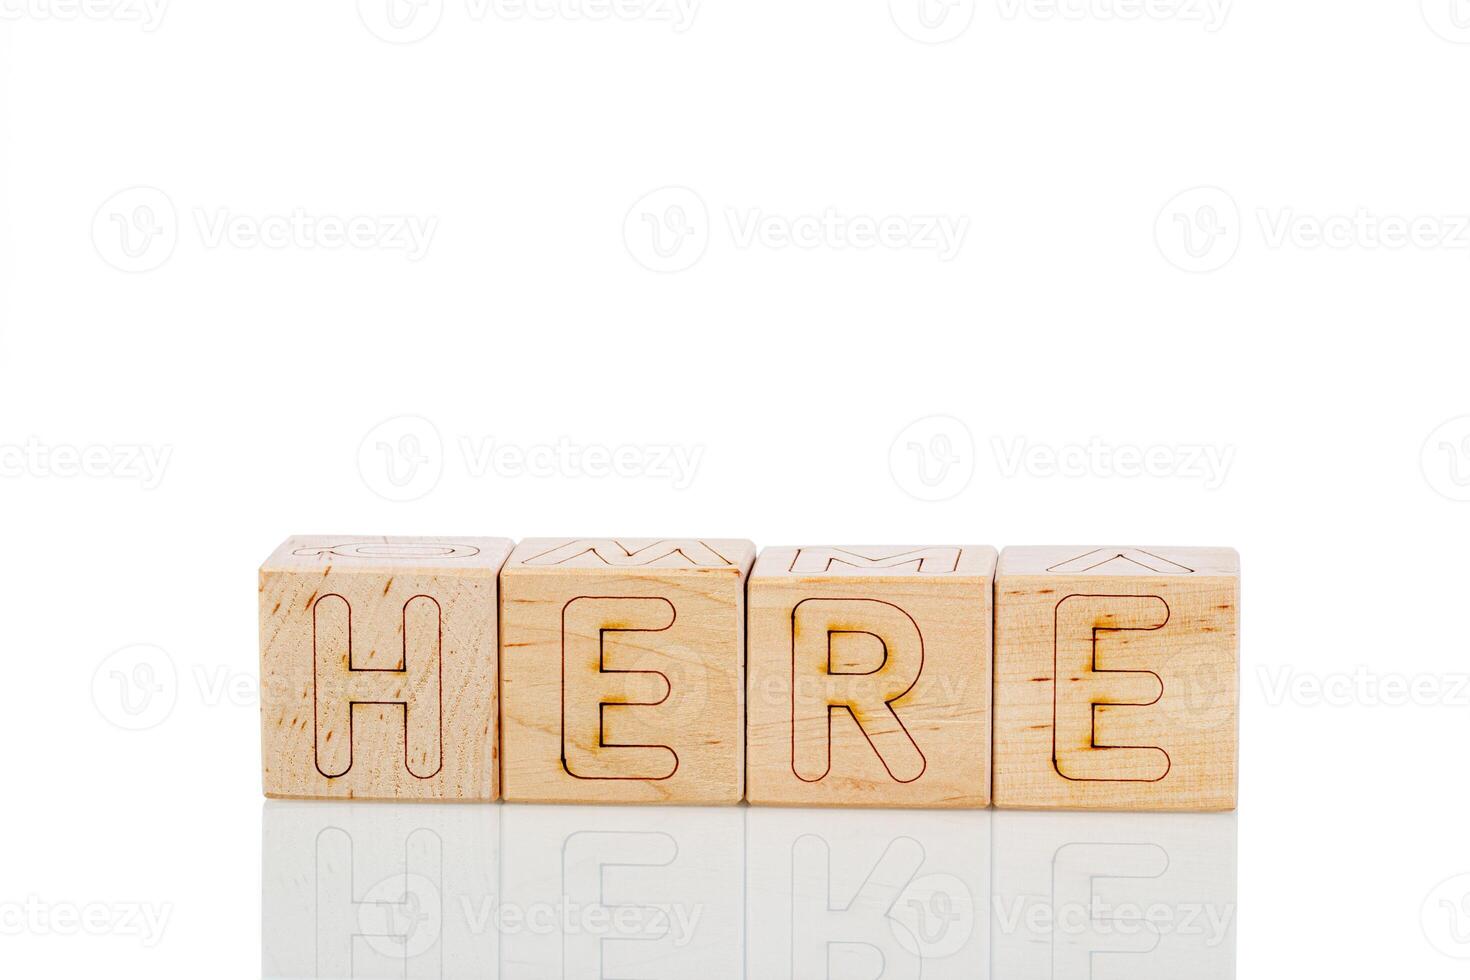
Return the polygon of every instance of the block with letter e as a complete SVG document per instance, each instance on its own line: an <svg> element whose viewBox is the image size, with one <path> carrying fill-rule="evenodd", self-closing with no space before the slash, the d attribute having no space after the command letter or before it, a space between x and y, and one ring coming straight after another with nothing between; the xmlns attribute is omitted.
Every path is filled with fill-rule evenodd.
<svg viewBox="0 0 1470 980"><path fill-rule="evenodd" d="M1229 548L1019 547L1004 549L996 575L994 801L999 807L1137 810L1232 810L1237 801L1239 560Z"/></svg>
<svg viewBox="0 0 1470 980"><path fill-rule="evenodd" d="M262 756L265 794L274 797L455 800L497 799L497 576L513 542L498 538L298 536L285 541L261 567L259 577Z"/></svg>
<svg viewBox="0 0 1470 980"><path fill-rule="evenodd" d="M997 551L989 546L783 547L763 550L751 576L748 656L747 797L752 804L920 807L985 807L990 797L992 583Z"/></svg>
<svg viewBox="0 0 1470 980"><path fill-rule="evenodd" d="M503 793L508 802L567 802L733 804L742 798L744 767L743 733L745 586L755 549L749 541L706 539L560 539L523 540L508 559L501 577L502 654L501 665Z"/></svg>

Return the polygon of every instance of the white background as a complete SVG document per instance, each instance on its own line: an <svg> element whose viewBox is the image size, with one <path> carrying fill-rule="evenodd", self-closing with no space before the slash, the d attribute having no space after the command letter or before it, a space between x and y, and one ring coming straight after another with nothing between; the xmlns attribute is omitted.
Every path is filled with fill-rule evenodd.
<svg viewBox="0 0 1470 980"><path fill-rule="evenodd" d="M1462 0L1296 4L1191 0L1020 0L626 3L614 8L444 1L360 4L3 0L3 311L0 325L6 779L0 953L8 974L198 975L205 963L245 976L259 963L262 808L257 767L255 566L291 532L750 536L760 544L916 542L1218 544L1238 547L1244 562L1239 975L1460 976L1470 933L1470 878L1464 830L1470 443L1464 291L1470 269L1464 95L1470 74L1470 7ZM12 916L24 905L166 904L171 918L156 944L119 929L72 936ZM157 696L122 703L117 677Z"/></svg>

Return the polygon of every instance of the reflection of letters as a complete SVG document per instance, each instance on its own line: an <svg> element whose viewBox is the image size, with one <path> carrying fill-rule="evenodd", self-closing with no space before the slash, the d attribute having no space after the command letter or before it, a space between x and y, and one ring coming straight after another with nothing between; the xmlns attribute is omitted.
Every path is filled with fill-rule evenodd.
<svg viewBox="0 0 1470 980"><path fill-rule="evenodd" d="M923 864L925 851L917 841L906 837L893 839L853 894L841 894L835 887L830 847L825 839L809 834L796 839L791 850L792 907L791 950L791 978L865 976L891 978L920 977L921 959L900 942L898 928L890 913Z"/></svg>
<svg viewBox="0 0 1470 980"><path fill-rule="evenodd" d="M276 978L343 977L419 980L494 976L502 943L498 926L501 817L499 808L435 803L404 805L340 802L329 803L269 800L263 811L260 976Z"/></svg>
<svg viewBox="0 0 1470 980"><path fill-rule="evenodd" d="M564 976L632 976L624 969L666 960L690 938L682 931L688 927L691 912L684 903L668 904L666 869L678 858L679 849L674 837L658 832L585 832L572 833L566 840L563 851L563 890L573 921L588 924L563 934ZM593 922L606 924L603 928L594 927Z"/></svg>
<svg viewBox="0 0 1470 980"><path fill-rule="evenodd" d="M261 974L269 977L458 977L507 976L728 980L832 977L1033 980L1234 980L1235 971L1236 821L1230 814L1191 814L622 807L329 806L271 800L264 808ZM1453 890L1438 893L1426 910L1443 936L1470 926Z"/></svg>
<svg viewBox="0 0 1470 980"><path fill-rule="evenodd" d="M1236 821L1231 814L1072 812L994 812L991 977L1021 980L1229 980L1235 979Z"/></svg>
<svg viewBox="0 0 1470 980"><path fill-rule="evenodd" d="M439 835L421 827L410 832L396 857L403 870L381 876L361 873L357 862L369 867L379 855L356 856L353 838L344 830L329 826L316 840L316 976L325 977L393 976L409 978L438 978L443 972L441 933L443 929L442 889L443 845Z"/></svg>
<svg viewBox="0 0 1470 980"><path fill-rule="evenodd" d="M743 980L745 947L744 816L739 808L518 806L505 808L501 907L513 915L503 934L501 977L638 978L642 980ZM494 963L483 975L494 976Z"/></svg>
<svg viewBox="0 0 1470 980"><path fill-rule="evenodd" d="M1110 879L1161 878L1169 868L1169 855L1156 845L1136 844L1066 844L1056 852L1053 864L1053 976L1057 978L1093 978L1097 954L1147 954L1160 943L1158 928L1143 917L1143 906L1110 899L1105 889Z"/></svg>

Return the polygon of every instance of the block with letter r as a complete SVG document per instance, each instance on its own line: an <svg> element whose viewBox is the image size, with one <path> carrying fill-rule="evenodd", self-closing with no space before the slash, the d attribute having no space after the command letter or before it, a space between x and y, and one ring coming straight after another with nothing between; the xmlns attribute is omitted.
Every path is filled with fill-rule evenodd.
<svg viewBox="0 0 1470 980"><path fill-rule="evenodd" d="M984 807L990 793L991 609L995 548L965 546L781 547L763 550L751 576L748 658L748 800L754 804L851 806Z"/></svg>

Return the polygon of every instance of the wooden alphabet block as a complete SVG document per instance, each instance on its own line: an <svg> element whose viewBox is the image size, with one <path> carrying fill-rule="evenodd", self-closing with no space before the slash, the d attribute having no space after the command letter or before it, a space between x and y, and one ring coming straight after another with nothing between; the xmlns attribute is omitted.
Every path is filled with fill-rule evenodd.
<svg viewBox="0 0 1470 980"><path fill-rule="evenodd" d="M1237 760L1239 566L1236 552L1221 548L1020 547L1004 549L996 574L994 799L998 807L1151 810L1231 810L1236 806Z"/></svg>
<svg viewBox="0 0 1470 980"><path fill-rule="evenodd" d="M938 547L782 547L763 550L751 576L748 656L747 797L752 804L935 807L985 807L990 796L992 582L997 557L994 547L966 545Z"/></svg>
<svg viewBox="0 0 1470 980"><path fill-rule="evenodd" d="M508 801L549 802L737 803L742 797L744 769L743 722L745 584L754 556L754 544L740 540L532 539L519 543L502 571L502 737L504 796Z"/></svg>
<svg viewBox="0 0 1470 980"><path fill-rule="evenodd" d="M262 755L265 794L274 797L465 800L494 800L497 796L497 576L513 542L497 538L304 536L288 538L261 567L259 577Z"/></svg>

